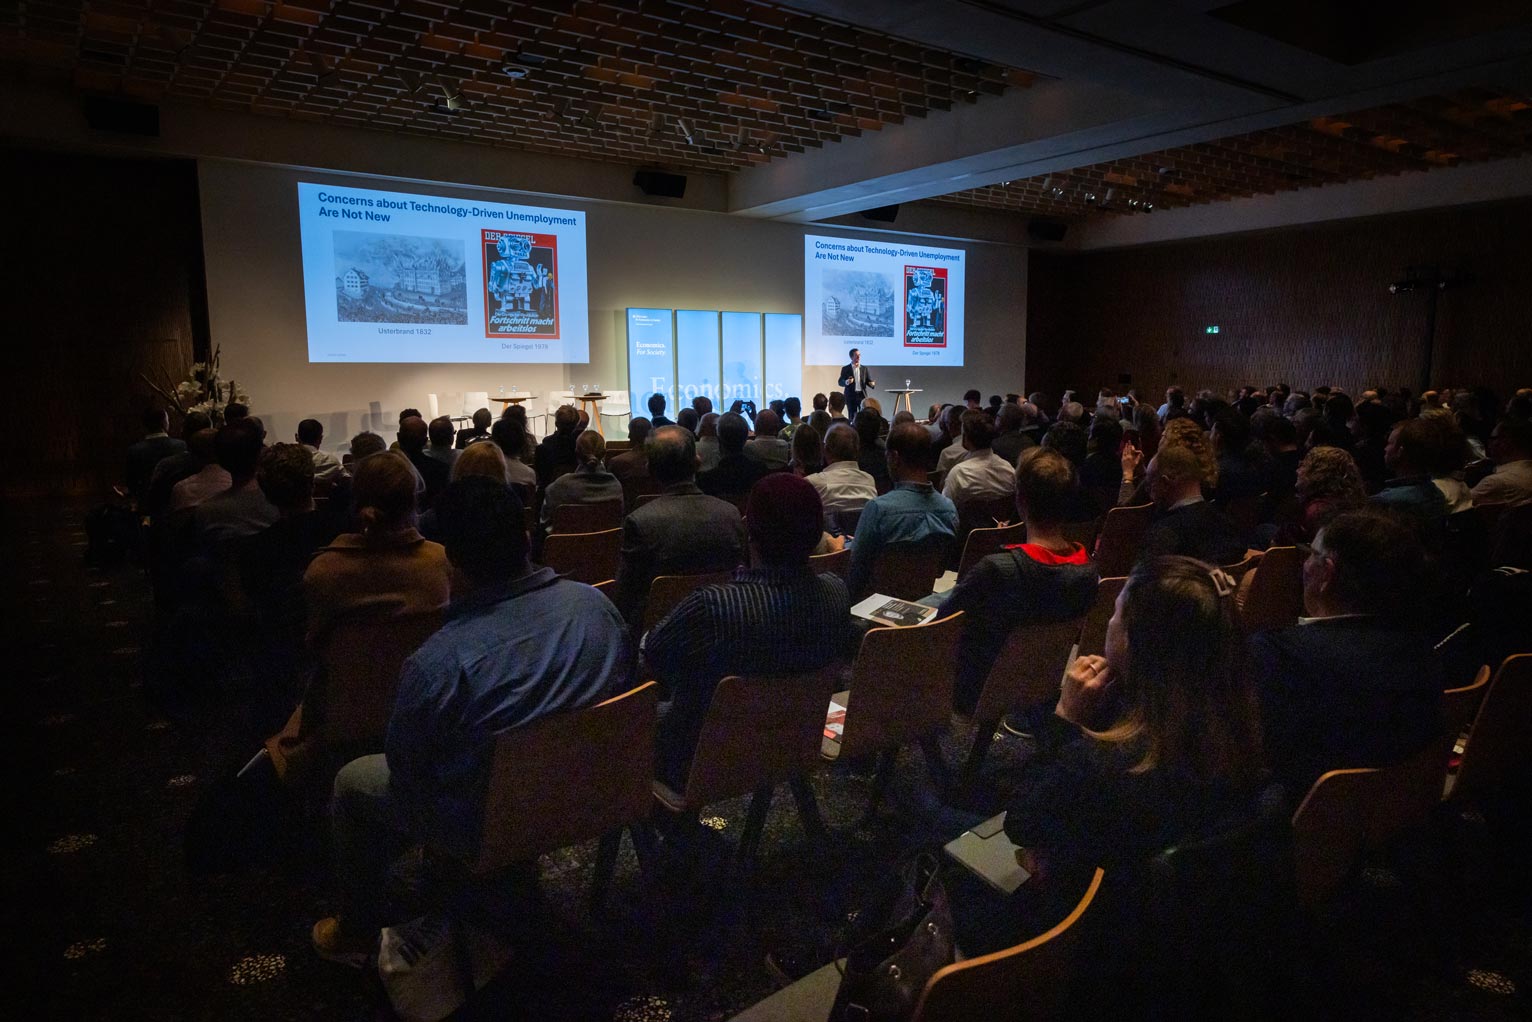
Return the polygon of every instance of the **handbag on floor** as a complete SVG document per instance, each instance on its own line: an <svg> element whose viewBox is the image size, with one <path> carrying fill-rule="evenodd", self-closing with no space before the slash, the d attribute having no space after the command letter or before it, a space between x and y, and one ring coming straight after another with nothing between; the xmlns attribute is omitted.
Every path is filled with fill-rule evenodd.
<svg viewBox="0 0 1532 1022"><path fill-rule="evenodd" d="M946 891L939 877L939 862L933 854L923 852L907 863L867 906L850 916L852 932L844 963L842 979L828 1022L901 1022L910 1019L926 983L941 968L955 960L951 910Z"/></svg>

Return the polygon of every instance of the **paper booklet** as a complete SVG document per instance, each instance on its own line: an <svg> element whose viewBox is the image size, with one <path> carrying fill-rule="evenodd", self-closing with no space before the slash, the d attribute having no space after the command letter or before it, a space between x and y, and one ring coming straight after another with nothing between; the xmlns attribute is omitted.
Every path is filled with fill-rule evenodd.
<svg viewBox="0 0 1532 1022"><path fill-rule="evenodd" d="M934 618L937 613L937 609L879 594L874 594L850 608L853 615L878 624L897 627L909 626L922 624Z"/></svg>
<svg viewBox="0 0 1532 1022"><path fill-rule="evenodd" d="M843 736L846 707L833 698L829 704L826 722L823 733L825 738L839 742Z"/></svg>

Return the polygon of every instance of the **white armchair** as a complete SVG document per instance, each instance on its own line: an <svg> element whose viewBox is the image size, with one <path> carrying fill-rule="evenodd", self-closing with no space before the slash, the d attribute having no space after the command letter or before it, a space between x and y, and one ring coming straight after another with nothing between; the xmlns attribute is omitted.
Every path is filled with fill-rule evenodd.
<svg viewBox="0 0 1532 1022"><path fill-rule="evenodd" d="M463 408L461 417L455 417L454 422L465 422L470 420L474 412L481 408L487 408L489 404L489 396L487 391L479 392L465 392L463 396Z"/></svg>
<svg viewBox="0 0 1532 1022"><path fill-rule="evenodd" d="M629 390L610 390L605 392L607 396L605 400L601 402L601 414L604 419L621 419L630 417L632 412L630 401Z"/></svg>

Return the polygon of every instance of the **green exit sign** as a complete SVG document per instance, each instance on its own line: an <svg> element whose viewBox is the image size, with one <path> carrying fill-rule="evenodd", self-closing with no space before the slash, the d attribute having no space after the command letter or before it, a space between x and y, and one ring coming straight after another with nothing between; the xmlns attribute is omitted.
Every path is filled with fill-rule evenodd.
<svg viewBox="0 0 1532 1022"><path fill-rule="evenodd" d="M1209 325L1205 327L1205 333L1210 334L1216 334L1220 333L1220 327L1217 325Z"/></svg>

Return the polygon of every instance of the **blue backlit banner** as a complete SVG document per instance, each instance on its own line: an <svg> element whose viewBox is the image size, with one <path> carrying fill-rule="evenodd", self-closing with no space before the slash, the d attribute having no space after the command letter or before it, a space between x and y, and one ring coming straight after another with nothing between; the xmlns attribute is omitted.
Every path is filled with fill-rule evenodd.
<svg viewBox="0 0 1532 1022"><path fill-rule="evenodd" d="M717 406L720 400L719 385L721 374L720 315L718 311L677 310L676 315L677 387L675 408L689 404L696 396L706 396Z"/></svg>
<svg viewBox="0 0 1532 1022"><path fill-rule="evenodd" d="M763 363L762 348L762 317L760 313L722 312L722 404L727 407L735 400L752 401L759 408L761 403Z"/></svg>
<svg viewBox="0 0 1532 1022"><path fill-rule="evenodd" d="M795 314L765 313L764 318L764 378L766 382L763 404L793 396L802 397L803 337L803 316Z"/></svg>
<svg viewBox="0 0 1532 1022"><path fill-rule="evenodd" d="M648 398L655 393L662 393L673 404L675 379L674 310L629 308L627 314L628 356L628 376L631 406L633 416L647 416Z"/></svg>

